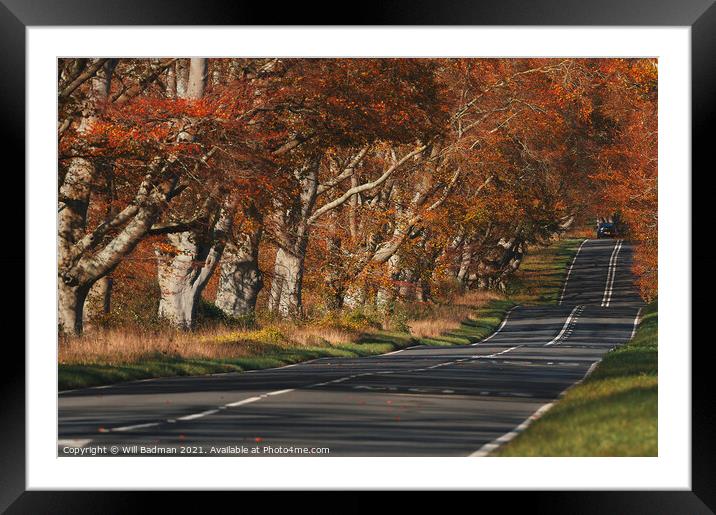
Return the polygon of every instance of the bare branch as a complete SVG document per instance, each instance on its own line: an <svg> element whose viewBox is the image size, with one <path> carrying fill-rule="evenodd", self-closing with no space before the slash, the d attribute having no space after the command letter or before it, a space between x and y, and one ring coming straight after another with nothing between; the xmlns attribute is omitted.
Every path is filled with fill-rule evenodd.
<svg viewBox="0 0 716 515"><path fill-rule="evenodd" d="M309 224L313 223L323 214L343 204L354 195L369 190L373 189L379 186L384 182L398 169L411 158L423 152L427 147L427 145L422 145L405 156L396 162L377 179L374 181L351 188L338 198L326 204L314 212L308 221Z"/></svg>

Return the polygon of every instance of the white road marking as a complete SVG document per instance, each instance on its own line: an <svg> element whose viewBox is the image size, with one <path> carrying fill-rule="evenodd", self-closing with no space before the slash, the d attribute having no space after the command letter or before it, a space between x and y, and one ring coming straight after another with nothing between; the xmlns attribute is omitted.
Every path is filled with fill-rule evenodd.
<svg viewBox="0 0 716 515"><path fill-rule="evenodd" d="M83 447L88 444L93 440L90 439L58 439L56 445L66 447L64 446L71 447Z"/></svg>
<svg viewBox="0 0 716 515"><path fill-rule="evenodd" d="M549 346L554 344L561 340L567 331L574 318L575 322L576 322L575 314L577 318L579 313L585 308L581 305L579 305L574 307L570 314L567 318L561 330L556 337L549 342L544 345Z"/></svg>
<svg viewBox="0 0 716 515"><path fill-rule="evenodd" d="M581 250L584 245L588 240L586 238L580 245L571 263L568 268L567 273L558 305L561 305L566 291L567 285L569 279L574 265Z"/></svg>
<svg viewBox="0 0 716 515"><path fill-rule="evenodd" d="M637 313L634 321L632 331L629 340L633 339L637 330L640 321L640 317L642 309L643 308L640 308Z"/></svg>
<svg viewBox="0 0 716 515"><path fill-rule="evenodd" d="M235 407L250 403L255 402L262 399L262 397L251 397L246 399L245 399L231 403L226 404L225 406L230 407Z"/></svg>
<svg viewBox="0 0 716 515"><path fill-rule="evenodd" d="M480 341L475 343L471 344L471 346L476 346L485 342L491 339L499 333L503 329L507 322L509 317L513 310L519 306L515 306L507 311L503 320L501 324L497 329L497 330L487 337Z"/></svg>
<svg viewBox="0 0 716 515"><path fill-rule="evenodd" d="M383 355L383 356L387 356L397 354L402 352L407 349L401 349L399 350L394 351L384 354Z"/></svg>
<svg viewBox="0 0 716 515"><path fill-rule="evenodd" d="M619 243L619 248L615 256L613 267L612 279L607 300L605 307L609 307L612 298L617 271L617 264L619 256L619 252L621 251L623 244L623 239Z"/></svg>
<svg viewBox="0 0 716 515"><path fill-rule="evenodd" d="M131 430L143 428L155 426L159 425L159 422L154 422L152 423L138 424L134 425L112 428L111 431L116 432L131 431Z"/></svg>
<svg viewBox="0 0 716 515"><path fill-rule="evenodd" d="M519 346L514 346L503 351L483 356L475 356L470 358L474 360L477 359L482 359L491 358L507 353L511 351L525 346L523 345L517 345Z"/></svg>
<svg viewBox="0 0 716 515"><path fill-rule="evenodd" d="M476 451L469 455L469 457L486 457L497 448L513 439L522 432L533 422L542 416L557 403L559 399L565 395L567 391L581 383L591 374L599 363L599 361L595 361L589 368L583 377L563 390L555 400L541 406L531 415L520 424L512 430L484 445Z"/></svg>
<svg viewBox="0 0 716 515"><path fill-rule="evenodd" d="M202 412L194 414L178 417L177 420L181 420L183 421L188 420L192 420L204 417L210 415L218 413L220 411L217 409L211 409L213 410L209 410Z"/></svg>
<svg viewBox="0 0 716 515"><path fill-rule="evenodd" d="M553 401L542 406L531 415L513 430L480 447L478 450L469 455L471 457L484 457L489 455L493 451L505 443L510 441L531 424L535 420L539 418L554 405Z"/></svg>
<svg viewBox="0 0 716 515"><path fill-rule="evenodd" d="M269 396L272 396L279 395L292 392L295 389L284 389L282 390L281 390L270 392L265 395Z"/></svg>
<svg viewBox="0 0 716 515"><path fill-rule="evenodd" d="M616 277L618 255L622 245L623 240L617 240L609 262L607 278L603 298L601 304L602 307L608 307L611 300L615 277Z"/></svg>

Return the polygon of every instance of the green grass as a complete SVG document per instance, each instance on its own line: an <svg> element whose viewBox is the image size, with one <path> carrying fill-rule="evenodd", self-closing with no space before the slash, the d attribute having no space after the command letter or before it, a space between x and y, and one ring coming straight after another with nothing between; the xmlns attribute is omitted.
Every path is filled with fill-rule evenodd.
<svg viewBox="0 0 716 515"><path fill-rule="evenodd" d="M556 304L559 299L567 268L572 261L583 238L567 238L557 241L547 247L529 249L519 270L510 281L508 287L508 296L518 304Z"/></svg>
<svg viewBox="0 0 716 515"><path fill-rule="evenodd" d="M498 456L658 456L657 424L658 372L658 302L652 302L642 313L642 318L635 337L631 342L608 353L590 376L582 383L569 390L555 406L512 441L492 454Z"/></svg>
<svg viewBox="0 0 716 515"><path fill-rule="evenodd" d="M548 247L531 249L525 259L521 268L511 282L506 300L493 300L475 311L473 319L464 321L459 328L437 337L416 339L406 332L373 330L364 333L356 342L317 346L262 345L260 354L229 359L193 359L159 355L154 358L135 363L91 364L58 364L58 389L63 390L110 384L127 381L158 377L201 375L278 367L322 357L357 357L382 354L417 344L439 346L462 345L476 342L491 334L500 324L507 310L519 303L536 303L557 302L565 268L574 255L581 239L564 239Z"/></svg>

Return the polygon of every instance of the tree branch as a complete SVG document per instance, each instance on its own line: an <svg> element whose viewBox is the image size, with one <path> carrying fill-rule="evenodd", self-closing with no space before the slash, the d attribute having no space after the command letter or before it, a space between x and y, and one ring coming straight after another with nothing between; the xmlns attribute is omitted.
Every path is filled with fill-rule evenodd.
<svg viewBox="0 0 716 515"><path fill-rule="evenodd" d="M406 155L394 164L376 180L371 182L367 183L351 188L338 198L326 204L314 212L308 221L309 224L313 223L323 214L343 204L354 195L378 187L384 182L400 167L411 158L423 152L427 147L427 145L422 145Z"/></svg>

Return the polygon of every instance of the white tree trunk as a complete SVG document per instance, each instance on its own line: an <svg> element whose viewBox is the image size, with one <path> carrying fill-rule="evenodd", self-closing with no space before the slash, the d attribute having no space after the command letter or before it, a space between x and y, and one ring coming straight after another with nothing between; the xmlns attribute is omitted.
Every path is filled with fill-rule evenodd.
<svg viewBox="0 0 716 515"><path fill-rule="evenodd" d="M207 74L207 58L191 58L190 63L186 93L186 98L191 99L198 99L202 97L205 89Z"/></svg>
<svg viewBox="0 0 716 515"><path fill-rule="evenodd" d="M237 243L228 243L221 258L220 276L215 303L226 315L236 318L252 317L254 315L257 297L263 286L263 276L258 266L258 253L261 230L260 228L253 232L240 235Z"/></svg>
<svg viewBox="0 0 716 515"><path fill-rule="evenodd" d="M226 233L231 221L226 217L233 217L233 209L230 214L222 208L219 220L214 227L208 224L211 213L206 213L207 227L202 231L188 231L168 235L167 240L175 249L173 255L158 249L158 280L161 294L159 308L159 316L166 319L177 329L191 329L194 325L197 305L203 291L220 258L224 248ZM177 66L176 73L177 96L195 101L203 96L206 80L207 58L190 58L188 71L183 64ZM182 136L187 140L193 139L192 135L185 131Z"/></svg>
<svg viewBox="0 0 716 515"><path fill-rule="evenodd" d="M386 308L395 299L395 289L394 282L398 280L400 271L400 258L398 254L393 254L388 260L388 276L391 284L379 287L376 296L376 306L380 308Z"/></svg>
<svg viewBox="0 0 716 515"><path fill-rule="evenodd" d="M461 284L465 285L468 275L469 269L472 263L473 258L471 241L467 238L463 244L460 265L456 277Z"/></svg>
<svg viewBox="0 0 716 515"><path fill-rule="evenodd" d="M197 305L203 291L221 258L225 245L227 235L233 221L234 210L222 207L220 217L209 235L188 231L168 235L167 239L174 249L171 253L160 249L156 251L158 258L158 281L160 288L159 316L165 318L177 329L191 329L194 325Z"/></svg>
<svg viewBox="0 0 716 515"><path fill-rule="evenodd" d="M300 254L292 254L283 248L279 248L276 255L274 274L271 291L269 308L283 317L295 317L302 315L302 285L304 269L305 251Z"/></svg>
<svg viewBox="0 0 716 515"><path fill-rule="evenodd" d="M218 261L220 254L215 248L204 245L197 241L196 235L190 232L174 233L167 238L176 249L176 253L172 256L165 252L158 251L158 278L161 294L159 308L159 315L167 320L175 327L181 329L191 329L195 323L196 307L205 286Z"/></svg>
<svg viewBox="0 0 716 515"><path fill-rule="evenodd" d="M93 282L80 282L71 272L77 261L72 248L83 236L87 226L87 211L89 206L91 189L96 173L94 161L84 157L73 157L69 162L66 174L59 189L58 224L58 312L60 333L77 334L82 332L84 300ZM92 126L96 119L98 111L108 95L114 63L111 59L101 67L90 80L90 91L82 108L82 115L78 129L78 134L85 134Z"/></svg>
<svg viewBox="0 0 716 515"><path fill-rule="evenodd" d="M58 283L58 329L63 334L79 335L82 331L83 327L83 307L89 288L87 285L76 285L68 284L60 280Z"/></svg>

